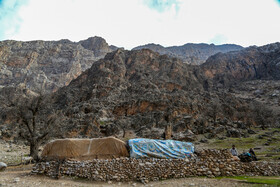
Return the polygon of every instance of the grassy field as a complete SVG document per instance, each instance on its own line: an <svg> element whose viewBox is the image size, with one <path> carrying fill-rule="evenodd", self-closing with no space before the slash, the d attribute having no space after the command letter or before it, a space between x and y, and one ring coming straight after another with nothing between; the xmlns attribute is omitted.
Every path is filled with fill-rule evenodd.
<svg viewBox="0 0 280 187"><path fill-rule="evenodd" d="M237 148L240 154L244 151L248 151L249 148L254 148L254 150L258 158L262 160L279 160L280 158L280 128L272 128L264 130L259 129L255 129L253 130L257 133L246 138L227 138L223 140L215 139L211 139L208 143L204 144L203 145L204 148L220 148L218 149L230 148L234 144Z"/></svg>
<svg viewBox="0 0 280 187"><path fill-rule="evenodd" d="M280 186L280 177L263 177L265 176L257 177L240 176L236 176L234 177L218 177L215 179L221 179L228 178L233 179L244 182L244 183L255 184L256 184L256 186L270 185L275 186Z"/></svg>

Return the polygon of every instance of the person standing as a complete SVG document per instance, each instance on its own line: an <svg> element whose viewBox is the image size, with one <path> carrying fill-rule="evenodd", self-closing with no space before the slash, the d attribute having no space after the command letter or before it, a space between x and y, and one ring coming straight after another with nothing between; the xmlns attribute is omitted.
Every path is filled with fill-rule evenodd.
<svg viewBox="0 0 280 187"><path fill-rule="evenodd" d="M232 145L232 149L231 147L230 151L233 156L238 156L238 152L236 148L235 149L235 145Z"/></svg>

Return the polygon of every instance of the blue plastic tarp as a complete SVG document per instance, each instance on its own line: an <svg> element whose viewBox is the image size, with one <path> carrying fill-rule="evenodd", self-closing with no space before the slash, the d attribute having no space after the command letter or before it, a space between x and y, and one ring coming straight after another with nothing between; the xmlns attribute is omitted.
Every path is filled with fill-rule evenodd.
<svg viewBox="0 0 280 187"><path fill-rule="evenodd" d="M128 142L130 150L130 157L133 158L148 158L152 157L159 158L164 158L168 159L169 158L182 159L188 157L190 157L190 154L194 153L194 146L192 143L188 142L184 142L172 140L161 140L147 139L142 138L138 139L130 139Z"/></svg>

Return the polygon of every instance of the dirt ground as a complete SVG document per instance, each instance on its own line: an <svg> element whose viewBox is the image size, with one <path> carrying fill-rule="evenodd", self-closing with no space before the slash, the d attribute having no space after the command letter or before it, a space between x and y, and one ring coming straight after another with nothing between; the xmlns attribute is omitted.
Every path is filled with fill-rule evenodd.
<svg viewBox="0 0 280 187"><path fill-rule="evenodd" d="M0 187L9 186L32 187L38 186L43 187L53 187L51 186L60 187L66 186L69 187L83 187L94 186L98 187L125 186L143 186L158 187L169 186L176 187L183 186L216 187L220 186L227 187L236 186L234 187L245 186L253 186L253 185L242 183L236 180L230 179L225 179L217 180L219 179L201 178L195 178L173 179L155 182L151 182L145 185L137 182L124 183L122 182L99 182L91 181L84 179L77 179L69 177L63 177L58 180L47 177L46 176L30 175L30 172L32 167L31 165L25 166L11 167L7 168L4 172L0 172Z"/></svg>

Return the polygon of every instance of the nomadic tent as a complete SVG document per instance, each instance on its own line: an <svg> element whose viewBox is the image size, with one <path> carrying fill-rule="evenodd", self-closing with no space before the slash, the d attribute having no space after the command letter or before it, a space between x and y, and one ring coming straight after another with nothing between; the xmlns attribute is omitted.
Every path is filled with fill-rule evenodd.
<svg viewBox="0 0 280 187"><path fill-rule="evenodd" d="M116 138L112 137L108 137L106 138L82 139L59 139L49 142L51 143L46 144L41 155L43 158L50 159L68 159L83 160L100 159L104 159L124 157L128 157L129 155L128 151L126 147L126 143Z"/></svg>
<svg viewBox="0 0 280 187"><path fill-rule="evenodd" d="M138 139L131 139L129 140L130 156L132 158L146 158L150 157L161 158L171 158L182 159L188 157L193 153L194 153L194 147L192 143L172 140L163 140L145 139L142 138Z"/></svg>

